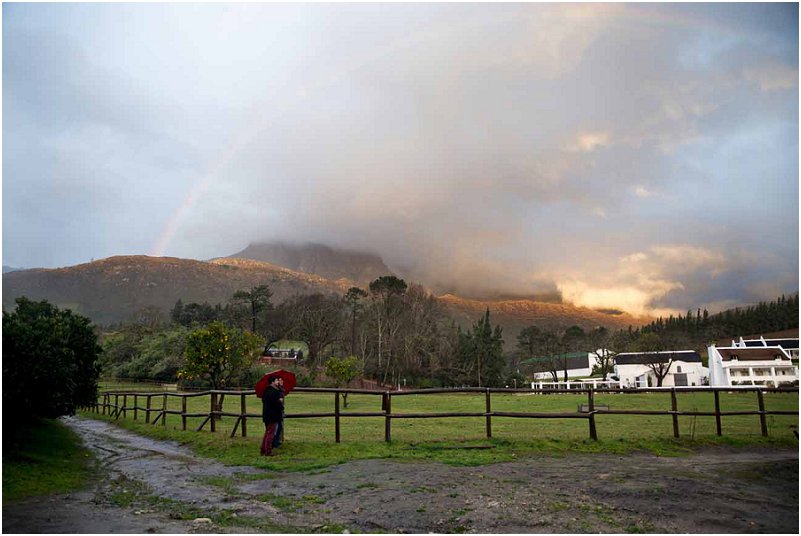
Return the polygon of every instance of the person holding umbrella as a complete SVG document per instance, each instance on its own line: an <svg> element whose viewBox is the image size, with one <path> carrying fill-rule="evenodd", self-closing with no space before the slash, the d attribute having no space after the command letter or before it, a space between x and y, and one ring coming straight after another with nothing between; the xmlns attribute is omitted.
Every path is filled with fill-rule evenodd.
<svg viewBox="0 0 801 536"><path fill-rule="evenodd" d="M265 424L265 434L262 441L261 448L261 455L266 456L272 456L273 441L279 424L283 419L284 401L283 378L277 375L267 377L267 388L264 390L262 398L263 404L263 420Z"/></svg>
<svg viewBox="0 0 801 536"><path fill-rule="evenodd" d="M273 449L278 448L282 444L283 424L283 410L282 413L282 418L277 424L272 444ZM282 384L280 388L281 397L282 401L285 395L284 382L282 378Z"/></svg>

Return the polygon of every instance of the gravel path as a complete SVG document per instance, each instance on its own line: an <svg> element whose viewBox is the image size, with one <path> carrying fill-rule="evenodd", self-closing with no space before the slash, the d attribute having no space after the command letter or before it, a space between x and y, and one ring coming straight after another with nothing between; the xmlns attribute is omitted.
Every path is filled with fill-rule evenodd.
<svg viewBox="0 0 801 536"><path fill-rule="evenodd" d="M179 533L266 532L555 533L650 532L673 533L798 533L798 451L780 449L709 449L686 457L592 455L548 456L478 467L453 467L437 463L406 463L384 460L361 460L315 472L282 474L245 467L230 467L196 456L176 443L148 439L101 421L72 417L64 421L79 434L98 460L100 477L85 491L3 505L3 533Z"/></svg>

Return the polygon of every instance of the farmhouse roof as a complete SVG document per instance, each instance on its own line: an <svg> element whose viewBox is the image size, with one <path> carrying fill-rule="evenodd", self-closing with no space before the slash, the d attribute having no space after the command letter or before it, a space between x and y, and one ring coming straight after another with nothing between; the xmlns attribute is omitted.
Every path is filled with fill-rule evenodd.
<svg viewBox="0 0 801 536"><path fill-rule="evenodd" d="M767 339L765 340L747 340L743 341L746 347L774 347L779 346L786 349L797 349L799 346L799 339Z"/></svg>
<svg viewBox="0 0 801 536"><path fill-rule="evenodd" d="M758 361L778 359L789 359L779 348L757 347L740 347L738 348L718 348L717 350L723 361L730 361L734 359L744 361Z"/></svg>
<svg viewBox="0 0 801 536"><path fill-rule="evenodd" d="M693 362L702 363L701 356L695 350L685 350L683 351L642 352L634 352L622 353L615 355L615 363L619 365L659 363L665 363L671 360L676 361L681 361L689 363Z"/></svg>

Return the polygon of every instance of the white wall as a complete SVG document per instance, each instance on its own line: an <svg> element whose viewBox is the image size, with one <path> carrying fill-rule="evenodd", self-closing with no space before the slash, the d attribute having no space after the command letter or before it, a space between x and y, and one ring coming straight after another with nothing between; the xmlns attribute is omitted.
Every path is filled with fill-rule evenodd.
<svg viewBox="0 0 801 536"><path fill-rule="evenodd" d="M657 381L656 376L651 368L646 365L638 364L631 364L621 365L615 364L615 375L620 379L622 386L639 387L647 387L647 377L651 377L651 386L657 386ZM679 373L677 369L681 368L681 374L687 374L687 386L701 386L704 382L704 378L709 378L709 369L696 362L689 363L677 360L672 362L668 374L663 381L662 386L667 387L675 386L673 375Z"/></svg>

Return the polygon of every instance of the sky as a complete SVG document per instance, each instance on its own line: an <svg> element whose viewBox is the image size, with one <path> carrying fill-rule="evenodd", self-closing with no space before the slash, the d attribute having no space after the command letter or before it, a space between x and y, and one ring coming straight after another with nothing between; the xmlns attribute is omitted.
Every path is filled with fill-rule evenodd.
<svg viewBox="0 0 801 536"><path fill-rule="evenodd" d="M799 45L797 4L7 4L2 5L3 67L2 263L17 267L62 267L116 255L147 255L205 259L233 254L254 241L312 242L375 252L406 278L469 295L560 293L565 301L594 308L619 308L635 314L664 314L706 308L711 312L798 291L799 264Z"/></svg>

